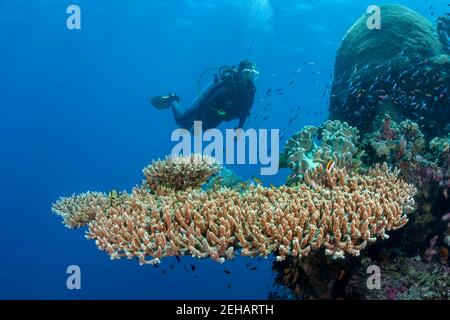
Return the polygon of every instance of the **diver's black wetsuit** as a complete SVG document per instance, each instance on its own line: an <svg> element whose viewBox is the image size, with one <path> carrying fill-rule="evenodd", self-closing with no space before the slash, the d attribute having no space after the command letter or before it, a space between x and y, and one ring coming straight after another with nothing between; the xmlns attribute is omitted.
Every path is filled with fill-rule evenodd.
<svg viewBox="0 0 450 320"><path fill-rule="evenodd" d="M239 119L239 128L243 127L253 105L256 89L254 83L250 81L245 82L239 81L237 72L228 68L228 72L219 72L215 79L205 91L197 98L189 109L183 112L176 101L172 102L172 107L177 125L190 131L195 121L202 121L202 128L205 130L218 126L221 122Z"/></svg>

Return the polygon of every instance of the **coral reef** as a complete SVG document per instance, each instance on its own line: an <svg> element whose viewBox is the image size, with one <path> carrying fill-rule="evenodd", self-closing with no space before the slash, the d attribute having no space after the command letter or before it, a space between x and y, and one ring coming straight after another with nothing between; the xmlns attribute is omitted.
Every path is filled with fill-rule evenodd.
<svg viewBox="0 0 450 320"><path fill-rule="evenodd" d="M446 179L448 180L447 187L450 187L450 134L445 138L441 138L437 137L433 139L430 143L430 152L433 158L436 159L437 165L442 169L444 177L444 181Z"/></svg>
<svg viewBox="0 0 450 320"><path fill-rule="evenodd" d="M403 121L399 124L392 121L390 115L386 114L383 119L380 129L365 135L360 147L365 151L366 157L364 162L371 164L385 162L402 170L402 177L413 183L422 185L424 181L420 181L422 176L416 173L427 168L437 175L438 167L433 163L422 157L425 151L425 138L416 122L408 120Z"/></svg>
<svg viewBox="0 0 450 320"><path fill-rule="evenodd" d="M271 298L308 299L334 299L338 298L379 299L448 299L448 291L442 281L448 281L448 259L450 236L449 214L444 213L450 211L448 176L449 138L433 138L429 144L418 124L410 120L405 120L397 123L386 113L382 118L377 118L375 130L364 135L361 143L354 144L358 151L353 157L353 172L364 171L366 166L372 166L383 163L399 169L401 178L417 187L418 192L415 198L417 210L409 216L410 222L403 228L390 234L390 238L371 246L361 259L352 258L341 261L333 261L319 254L313 253L301 259L290 257L283 261L273 263L273 269L276 274L275 284L280 288L284 288L279 297L275 291L271 293ZM380 251L389 253L389 258L382 259L382 272L384 276L382 290L368 291L365 285L367 274L361 263L373 259L379 260ZM399 262L417 265L417 270L432 273L425 276L415 272L407 272ZM308 181L309 175L306 171L303 181ZM392 272L393 267L402 271Z"/></svg>
<svg viewBox="0 0 450 320"><path fill-rule="evenodd" d="M357 256L367 244L375 241L377 237L388 238L386 232L404 227L408 220L406 214L413 210L415 188L398 178L398 172L389 171L386 165L373 168L364 175L358 174L348 175L346 169L336 169L324 172L321 165L305 174L305 183L297 187L264 188L260 185L250 187L242 193L226 188L214 190L189 189L193 184L186 181L182 184L186 189L168 189L165 184L157 185L145 181L128 195L123 195L106 208L86 200L82 195L58 201L54 206L69 221L89 211L90 220L86 238L95 240L98 247L108 253L112 259L123 258L137 258L141 264L158 264L161 258L169 256L190 255L199 258L211 258L219 262L233 258L238 249L242 255L265 256L277 251L277 260L281 261L288 256L306 256L311 251L324 247L326 255L341 259L346 254ZM171 172L165 168L179 168L172 163L188 163L193 159L189 156L182 159L168 158L164 161L157 162L156 166L163 169L167 175ZM210 159L195 163L211 164ZM150 173L149 178L154 179L154 175ZM147 172L156 172L150 168ZM70 207L63 205L70 202ZM195 176L196 185L199 179Z"/></svg>
<svg viewBox="0 0 450 320"><path fill-rule="evenodd" d="M383 163L400 171L399 178L419 189L415 198L417 210L409 216L410 222L404 228L390 233L390 238L376 243L365 250L363 257L335 261L317 252L301 258L289 256L283 261L274 262L273 268L276 273L276 284L285 289L279 296L272 292L271 297L286 297L300 299L319 298L400 299L449 299L449 273L448 260L450 237L450 224L448 220L450 209L450 134L450 112L449 90L450 86L450 59L446 34L447 24L445 18L439 18L437 31L429 21L412 10L400 5L387 4L381 6L382 26L380 30L370 30L367 26L368 14L364 15L347 32L337 54L330 103L330 120L344 121L361 132L363 139L361 143L355 142L355 151L352 155L352 166L343 165L335 158L336 167L347 167L351 174L365 172L367 167ZM321 139L321 132L316 127L305 127L286 146L283 159L301 180L314 186L315 181L309 181L309 169L315 167L314 151L321 147L313 142ZM370 265L380 265L382 277L382 290L368 290L366 285L367 275L366 269Z"/></svg>
<svg viewBox="0 0 450 320"><path fill-rule="evenodd" d="M143 170L147 185L153 190L156 190L160 187L164 187L176 190L191 188L198 188L206 182L213 175L220 171L220 165L215 159L197 154L184 157L168 157L164 160L157 160Z"/></svg>
<svg viewBox="0 0 450 320"><path fill-rule="evenodd" d="M446 300L450 299L450 268L444 264L437 262L428 262L424 260L419 256L413 257L394 257L387 255L375 259L367 258L363 259L361 267L358 272L355 273L350 281L349 286L353 286L353 290L358 290L360 297L367 299L394 300ZM367 277L366 268L370 265L378 265L382 271L381 276L382 286L380 290L369 290L366 286L362 285Z"/></svg>
<svg viewBox="0 0 450 320"><path fill-rule="evenodd" d="M113 259L135 259L142 265L157 265L164 257L188 255L198 258L208 258L221 263L238 255L261 256L276 255L273 265L276 284L286 290L280 296L295 299L316 298L403 299L449 299L450 199L450 57L446 43L448 19L439 18L436 30L423 16L403 6L389 4L380 6L383 17L381 30L369 30L366 24L369 15L364 15L348 31L338 51L330 101L330 119L319 126L306 126L287 141L282 152L280 167L290 168L293 172L285 186L269 188L245 182L213 159L199 155L175 156L155 161L143 170L144 180L129 193L110 194L91 192L61 198L53 204L52 211L61 217L67 228L87 227L86 238L92 240ZM382 289L373 291L367 288L367 266L378 265L382 273Z"/></svg>
<svg viewBox="0 0 450 320"><path fill-rule="evenodd" d="M212 189L220 187L224 187L232 189L241 189L241 183L244 183L243 182L242 178L238 176L231 170L227 168L223 167L222 168L218 174L217 174L211 178L209 180L205 186L206 189Z"/></svg>
<svg viewBox="0 0 450 320"><path fill-rule="evenodd" d="M97 192L87 192L79 195L73 195L70 197L61 197L52 207L52 211L63 218L63 223L70 229L82 227L86 225L95 218L96 214L104 210L110 206L110 201L105 193Z"/></svg>
<svg viewBox="0 0 450 320"><path fill-rule="evenodd" d="M398 122L406 118L416 121L421 127L426 137L443 136L446 125L450 122L449 102L450 72L450 58L445 46L441 43L436 29L428 20L409 8L395 4L380 5L382 16L382 26L380 30L370 30L367 26L368 14L361 17L347 32L338 51L335 66L335 77L333 82L330 103L330 118L348 122L351 126L356 126L363 134L373 130L372 123L386 112L390 113L393 120Z"/></svg>
<svg viewBox="0 0 450 320"><path fill-rule="evenodd" d="M427 145L425 137L419 127L418 124L410 120L403 121L399 124L391 120L390 114L386 114L384 118L381 122L381 128L365 135L360 147L364 152L364 157L363 162L370 165L387 162L390 165L401 169L401 177L407 181L416 185L421 193L425 195L436 192L440 193L439 188L450 188L450 135L446 138L435 138ZM428 205L431 201L427 201Z"/></svg>
<svg viewBox="0 0 450 320"><path fill-rule="evenodd" d="M412 222L403 231L401 239L405 248L415 248L413 253L418 254L427 243L429 239L439 232L437 222L440 218L439 214L445 211L449 204L445 195L449 184L449 179L447 175L448 167L445 138L434 138L428 147L425 138L417 124L409 120L405 120L398 124L386 114L381 122L379 129L365 135L361 147L365 153L363 162L372 165L385 162L392 166L401 169L400 177L406 181L415 185L419 189L416 198L417 211L410 218ZM406 240L409 244L405 245Z"/></svg>
<svg viewBox="0 0 450 320"><path fill-rule="evenodd" d="M442 221L445 223L447 223L444 234L444 239L443 241L448 248L450 248L450 212L448 212L442 216Z"/></svg>
<svg viewBox="0 0 450 320"><path fill-rule="evenodd" d="M274 298L293 299L345 299L388 300L420 300L435 299L448 300L450 296L450 268L448 264L448 253L446 249L437 250L435 259L430 262L418 256L409 257L395 254L393 250L383 244L381 251L369 252L363 257L335 261L327 259L323 255L314 254L302 259L291 257L282 262L274 262L273 269L276 273L275 284L284 289L282 298L275 291L270 295ZM380 267L381 287L369 289L367 285L368 275L367 269L371 266Z"/></svg>
<svg viewBox="0 0 450 320"><path fill-rule="evenodd" d="M353 162L353 157L357 152L357 145L359 137L359 130L339 121L327 121L319 127L307 126L287 140L284 149L284 155L285 163L280 165L282 167L288 167L294 171L294 175L291 178L289 184L302 180L306 171L313 169L320 165L325 167L330 160L334 161L337 167L342 168L351 166Z"/></svg>
<svg viewBox="0 0 450 320"><path fill-rule="evenodd" d="M357 265L358 258L352 257L342 260L331 260L317 252L301 259L294 257L288 257L285 261L279 262L275 262L272 267L273 270L276 274L275 283L278 287L285 288L284 293L284 299L332 299L345 298L345 287L348 280L348 275Z"/></svg>

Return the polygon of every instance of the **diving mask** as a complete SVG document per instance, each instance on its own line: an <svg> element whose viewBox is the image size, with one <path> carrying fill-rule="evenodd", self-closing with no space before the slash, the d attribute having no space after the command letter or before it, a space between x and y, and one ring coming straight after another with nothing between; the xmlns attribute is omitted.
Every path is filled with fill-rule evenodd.
<svg viewBox="0 0 450 320"><path fill-rule="evenodd" d="M259 77L259 73L256 69L252 68L247 68L242 70L242 74L249 79L253 80L257 80Z"/></svg>

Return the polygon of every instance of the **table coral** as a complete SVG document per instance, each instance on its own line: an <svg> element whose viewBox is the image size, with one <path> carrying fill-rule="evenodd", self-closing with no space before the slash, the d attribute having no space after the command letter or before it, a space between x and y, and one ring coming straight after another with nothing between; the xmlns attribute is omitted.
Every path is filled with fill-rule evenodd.
<svg viewBox="0 0 450 320"><path fill-rule="evenodd" d="M193 154L185 157L180 156L168 157L163 160L157 160L143 170L147 184L152 190L156 190L159 186L164 186L175 190L179 190L189 188L197 188L203 184L213 175L218 173L221 167L217 161L210 157L203 157L198 154Z"/></svg>
<svg viewBox="0 0 450 320"><path fill-rule="evenodd" d="M168 256L189 255L199 258L210 258L221 263L234 257L238 249L242 255L257 256L267 256L276 251L279 262L289 256L306 256L312 251L323 247L326 254L338 258L343 258L345 254L358 255L363 248L378 237L387 237L386 232L400 228L408 222L407 214L413 210L415 188L398 178L398 172L388 170L387 166L377 166L364 174L348 174L346 170L336 168L330 172L323 173L321 164L308 172L304 183L296 187L265 188L260 185L250 187L242 192L226 188L212 190L190 189L191 183L184 183L185 189L177 190L151 184L145 181L130 194L125 194L105 208L80 196L76 196L56 202L53 207L67 220L89 211L87 238L95 240L98 247L108 253L112 259L124 258L137 258L142 265L159 263L160 259ZM156 166L165 167L164 161L173 169L174 160L183 163L189 160L168 158Z"/></svg>
<svg viewBox="0 0 450 320"><path fill-rule="evenodd" d="M110 203L106 194L99 192L87 192L82 194L69 197L61 197L52 207L52 211L63 218L63 223L69 228L78 228L84 226L96 217L97 212L107 209Z"/></svg>

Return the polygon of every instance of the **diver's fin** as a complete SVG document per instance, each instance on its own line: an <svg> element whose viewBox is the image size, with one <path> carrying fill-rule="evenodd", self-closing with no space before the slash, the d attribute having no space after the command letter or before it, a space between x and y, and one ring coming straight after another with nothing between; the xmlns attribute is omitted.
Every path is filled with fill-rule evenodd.
<svg viewBox="0 0 450 320"><path fill-rule="evenodd" d="M160 109L165 109L171 107L172 102L175 101L180 102L180 98L175 94L168 94L170 95L162 96L157 96L151 99L151 103L155 108Z"/></svg>

